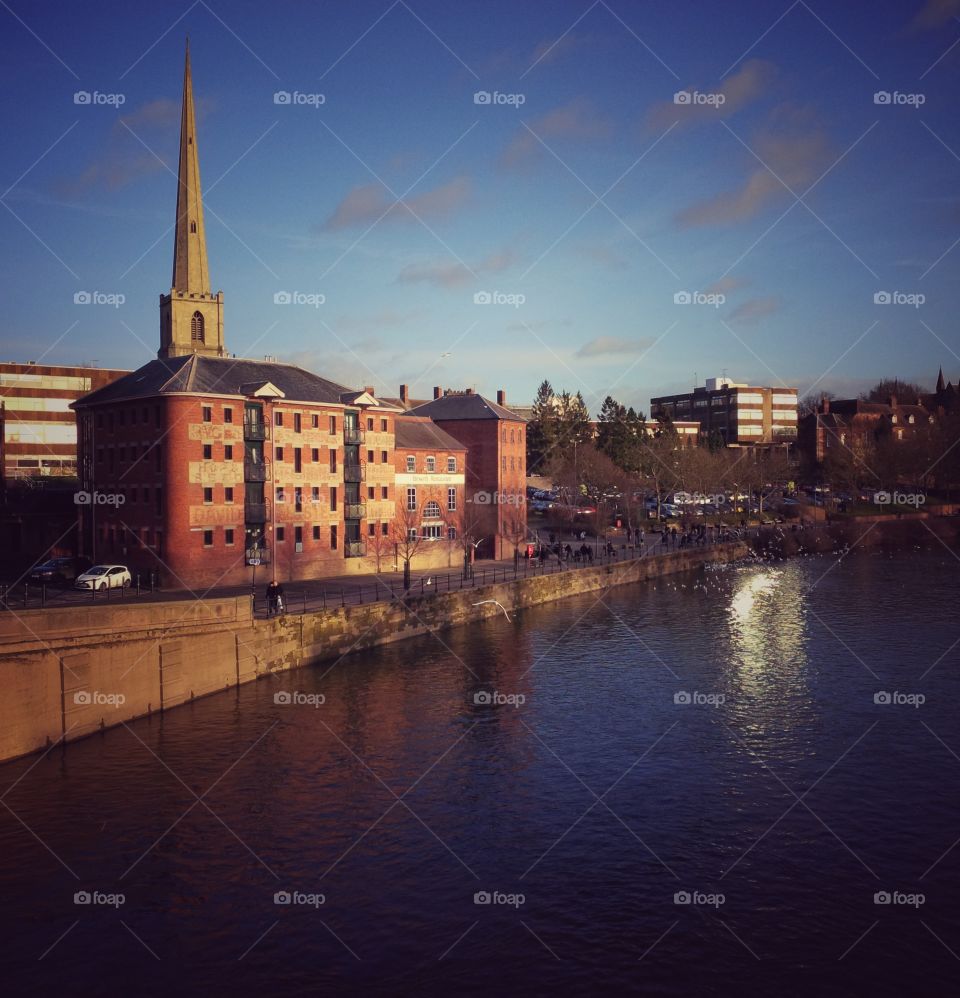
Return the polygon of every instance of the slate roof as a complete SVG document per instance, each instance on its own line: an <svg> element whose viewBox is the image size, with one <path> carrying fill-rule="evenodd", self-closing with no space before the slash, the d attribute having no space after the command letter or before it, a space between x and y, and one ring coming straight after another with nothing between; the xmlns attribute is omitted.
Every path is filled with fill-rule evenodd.
<svg viewBox="0 0 960 998"><path fill-rule="evenodd" d="M450 393L421 405L410 411L410 415L426 416L436 421L456 420L498 419L519 422L526 421L516 413L485 398L477 393L470 393Z"/></svg>
<svg viewBox="0 0 960 998"><path fill-rule="evenodd" d="M163 395L188 393L244 396L257 386L270 382L284 393L286 401L329 403L338 404L348 401L347 396L355 394L355 390L330 381L297 366L276 362L194 355L154 360L106 386L82 397L72 406L77 407Z"/></svg>
<svg viewBox="0 0 960 998"><path fill-rule="evenodd" d="M406 415L395 418L395 447L397 451L406 449L421 450L466 451L466 446L438 427L427 417L419 417Z"/></svg>

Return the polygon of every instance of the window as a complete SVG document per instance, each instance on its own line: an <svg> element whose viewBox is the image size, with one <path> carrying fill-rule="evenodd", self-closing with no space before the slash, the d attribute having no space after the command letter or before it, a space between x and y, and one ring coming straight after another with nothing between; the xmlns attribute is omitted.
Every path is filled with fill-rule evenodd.
<svg viewBox="0 0 960 998"><path fill-rule="evenodd" d="M435 501L431 500L425 504L423 515L424 519L439 519L441 515L440 505Z"/></svg>
<svg viewBox="0 0 960 998"><path fill-rule="evenodd" d="M908 422L909 424L913 424L915 423L915 419L914 415L910 415L908 418Z"/></svg>
<svg viewBox="0 0 960 998"><path fill-rule="evenodd" d="M204 423L212 423L212 407L208 406L202 406L202 419Z"/></svg>
<svg viewBox="0 0 960 998"><path fill-rule="evenodd" d="M285 541L285 528L282 526L276 526L276 539L278 543Z"/></svg>
<svg viewBox="0 0 960 998"><path fill-rule="evenodd" d="M284 451L283 447L275 447L275 457L276 461L281 462L284 460Z"/></svg>
<svg viewBox="0 0 960 998"><path fill-rule="evenodd" d="M406 469L407 473L414 473L416 470L416 461L415 456L409 454L406 458Z"/></svg>
<svg viewBox="0 0 960 998"><path fill-rule="evenodd" d="M131 408L131 425L136 425L137 421L137 413L135 408Z"/></svg>
<svg viewBox="0 0 960 998"><path fill-rule="evenodd" d="M367 461L371 464L375 463L375 452L372 450L367 450Z"/></svg>
<svg viewBox="0 0 960 998"><path fill-rule="evenodd" d="M510 468L511 472L515 470L515 458L511 455L509 459Z"/></svg>
<svg viewBox="0 0 960 998"><path fill-rule="evenodd" d="M898 441L903 439L903 430L898 428L897 433L897 437Z"/></svg>
<svg viewBox="0 0 960 998"><path fill-rule="evenodd" d="M386 464L388 461L388 452L385 450L381 452L381 463Z"/></svg>
<svg viewBox="0 0 960 998"><path fill-rule="evenodd" d="M321 534L321 529L319 525L314 525L312 529L312 539L319 542Z"/></svg>
<svg viewBox="0 0 960 998"><path fill-rule="evenodd" d="M297 525L294 529L295 530L294 539L298 551L302 551L303 535L303 531L302 526Z"/></svg>
<svg viewBox="0 0 960 998"><path fill-rule="evenodd" d="M417 529L416 527L409 527L407 531L407 535L409 540L416 540L418 536Z"/></svg>
<svg viewBox="0 0 960 998"><path fill-rule="evenodd" d="M331 473L335 473L337 470L337 452L334 448L329 451L329 469Z"/></svg>
<svg viewBox="0 0 960 998"><path fill-rule="evenodd" d="M505 426L502 430L502 442L505 444L507 440L506 431L506 430Z"/></svg>
<svg viewBox="0 0 960 998"><path fill-rule="evenodd" d="M225 545L230 546L234 545L234 530L231 528L227 528L225 531Z"/></svg>
<svg viewBox="0 0 960 998"><path fill-rule="evenodd" d="M372 537L376 535L376 524L373 522L368 522L368 535Z"/></svg>
<svg viewBox="0 0 960 998"><path fill-rule="evenodd" d="M331 550L336 550L338 545L337 529L337 525L330 525L330 546Z"/></svg>
<svg viewBox="0 0 960 998"><path fill-rule="evenodd" d="M233 457L233 445L224 445L224 458L228 461L232 461Z"/></svg>
<svg viewBox="0 0 960 998"><path fill-rule="evenodd" d="M319 426L319 414L311 414L311 428L317 429Z"/></svg>
<svg viewBox="0 0 960 998"><path fill-rule="evenodd" d="M283 412L277 409L274 414L274 419L275 425L279 427L283 425Z"/></svg>
<svg viewBox="0 0 960 998"><path fill-rule="evenodd" d="M381 432L388 432L388 423L387 419L383 418L380 421L380 426Z"/></svg>
<svg viewBox="0 0 960 998"><path fill-rule="evenodd" d="M430 524L423 527L423 537L427 539L434 540L440 539L442 535L442 525L438 524Z"/></svg>
<svg viewBox="0 0 960 998"><path fill-rule="evenodd" d="M457 492L456 488L448 488L447 493L447 507L448 511L455 511L457 508Z"/></svg>
<svg viewBox="0 0 960 998"><path fill-rule="evenodd" d="M436 461L434 456L428 456L426 459L426 470L429 474L435 472Z"/></svg>
<svg viewBox="0 0 960 998"><path fill-rule="evenodd" d="M388 522L381 522L381 536L388 536L389 532L389 526Z"/></svg>
<svg viewBox="0 0 960 998"><path fill-rule="evenodd" d="M512 445L515 441L515 430L511 427L510 434L510 442Z"/></svg>
<svg viewBox="0 0 960 998"><path fill-rule="evenodd" d="M447 532L448 540L453 541L457 540L457 532L455 527L449 526Z"/></svg>
<svg viewBox="0 0 960 998"><path fill-rule="evenodd" d="M278 503L283 503L286 501L285 494L285 488L282 486L278 486L275 491L276 501Z"/></svg>
<svg viewBox="0 0 960 998"><path fill-rule="evenodd" d="M375 486L368 486L368 500L375 500Z"/></svg>
<svg viewBox="0 0 960 998"><path fill-rule="evenodd" d="M230 504L234 503L234 491L233 487L225 487L224 492L224 499L225 503Z"/></svg>
<svg viewBox="0 0 960 998"><path fill-rule="evenodd" d="M329 431L330 435L336 435L337 431L337 421L336 416L329 416Z"/></svg>
<svg viewBox="0 0 960 998"><path fill-rule="evenodd" d="M374 428L374 418L367 418L367 429L372 432Z"/></svg>
<svg viewBox="0 0 960 998"><path fill-rule="evenodd" d="M337 511L337 487L330 487L330 511Z"/></svg>
<svg viewBox="0 0 960 998"><path fill-rule="evenodd" d="M205 487L203 490L203 500L204 504L213 504L213 487Z"/></svg>
<svg viewBox="0 0 960 998"><path fill-rule="evenodd" d="M203 460L212 460L212 444L204 444L203 447Z"/></svg>
<svg viewBox="0 0 960 998"><path fill-rule="evenodd" d="M204 319L202 315L199 311L195 311L191 319L191 341L198 343L205 343L204 324Z"/></svg>
<svg viewBox="0 0 960 998"><path fill-rule="evenodd" d="M303 508L302 495L302 490L299 488L295 488L294 492L295 508L295 512L302 512Z"/></svg>
<svg viewBox="0 0 960 998"><path fill-rule="evenodd" d="M162 490L158 486L155 490L155 515L162 515Z"/></svg>
<svg viewBox="0 0 960 998"><path fill-rule="evenodd" d="M208 548L213 546L213 530L203 530L203 546Z"/></svg>
<svg viewBox="0 0 960 998"><path fill-rule="evenodd" d="M162 469L162 445L158 443L154 446L155 458L155 470L159 473Z"/></svg>
<svg viewBox="0 0 960 998"><path fill-rule="evenodd" d="M233 412L232 408L228 407L224 407L223 413L224 419L224 423L228 424L232 424L233 420Z"/></svg>
<svg viewBox="0 0 960 998"><path fill-rule="evenodd" d="M311 448L311 461L315 463L319 463L319 448Z"/></svg>
<svg viewBox="0 0 960 998"><path fill-rule="evenodd" d="M415 511L417 508L417 502L416 487L407 487L407 502L406 507L408 511Z"/></svg>
<svg viewBox="0 0 960 998"><path fill-rule="evenodd" d="M448 456L447 461L447 469L448 473L455 473L457 470L457 461L455 456Z"/></svg>
<svg viewBox="0 0 960 998"><path fill-rule="evenodd" d="M891 421L894 425L898 422L898 418L896 414L891 415Z"/></svg>
<svg viewBox="0 0 960 998"><path fill-rule="evenodd" d="M320 503L320 490L318 486L313 486L311 489L311 503Z"/></svg>
<svg viewBox="0 0 960 998"><path fill-rule="evenodd" d="M294 413L294 433L302 433L302 422L301 413L297 412L298 413Z"/></svg>
<svg viewBox="0 0 960 998"><path fill-rule="evenodd" d="M389 496L388 493L388 486L381 486L381 499L387 500Z"/></svg>
<svg viewBox="0 0 960 998"><path fill-rule="evenodd" d="M501 462L501 467L502 471L506 471L506 457L502 455Z"/></svg>
<svg viewBox="0 0 960 998"><path fill-rule="evenodd" d="M294 469L295 473L302 473L302 449L298 447L294 449Z"/></svg>

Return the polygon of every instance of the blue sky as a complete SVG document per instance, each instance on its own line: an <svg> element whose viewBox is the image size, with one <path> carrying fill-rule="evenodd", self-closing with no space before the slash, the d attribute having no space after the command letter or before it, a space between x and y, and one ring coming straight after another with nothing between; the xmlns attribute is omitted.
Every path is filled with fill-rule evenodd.
<svg viewBox="0 0 960 998"><path fill-rule="evenodd" d="M960 227L960 0L818 3L511 2L218 2L85 5L4 0L0 10L3 57L2 128L3 359L136 367L156 355L159 294L169 291L184 37L190 34L212 287L225 291L227 349L245 356L277 355L344 382L394 395L401 381L423 396L435 385L465 386L526 403L542 378L583 393L594 412L607 393L647 410L650 398L724 372L738 380L854 392L894 373L932 385L938 366L960 378L956 309ZM125 297L122 306L73 303L79 290ZM324 296L323 305L274 304L281 291ZM76 104L77 91L97 93L104 103ZM280 104L275 92L305 95ZM476 92L500 95L478 104Z"/></svg>

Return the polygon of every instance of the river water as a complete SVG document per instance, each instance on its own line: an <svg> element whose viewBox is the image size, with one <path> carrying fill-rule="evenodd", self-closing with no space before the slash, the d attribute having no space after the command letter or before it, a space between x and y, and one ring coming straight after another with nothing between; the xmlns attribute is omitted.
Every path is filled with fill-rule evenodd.
<svg viewBox="0 0 960 998"><path fill-rule="evenodd" d="M591 994L956 994L960 980L960 634L958 562L949 551L896 555L864 553L727 567L590 594L269 679L0 768L0 970L8 994Z"/></svg>

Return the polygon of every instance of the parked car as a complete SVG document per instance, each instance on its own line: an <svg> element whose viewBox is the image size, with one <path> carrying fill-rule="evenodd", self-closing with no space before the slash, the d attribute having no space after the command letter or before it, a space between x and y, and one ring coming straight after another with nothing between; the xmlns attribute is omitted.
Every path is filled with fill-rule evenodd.
<svg viewBox="0 0 960 998"><path fill-rule="evenodd" d="M133 579L128 568L122 565L97 565L89 569L77 577L74 588L104 590L110 588L130 587Z"/></svg>
<svg viewBox="0 0 960 998"><path fill-rule="evenodd" d="M46 584L65 585L74 582L79 574L89 567L89 561L83 561L70 557L55 557L37 566L29 573L28 581L35 584Z"/></svg>

